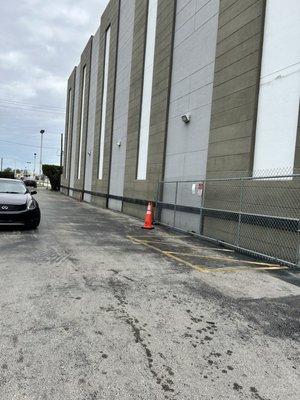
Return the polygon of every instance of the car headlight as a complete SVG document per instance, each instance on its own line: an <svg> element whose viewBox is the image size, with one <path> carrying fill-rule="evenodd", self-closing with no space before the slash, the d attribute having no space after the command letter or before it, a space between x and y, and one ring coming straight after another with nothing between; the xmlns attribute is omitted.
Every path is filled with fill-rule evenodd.
<svg viewBox="0 0 300 400"><path fill-rule="evenodd" d="M28 210L32 210L36 208L36 204L34 200L32 198L28 203L27 208Z"/></svg>

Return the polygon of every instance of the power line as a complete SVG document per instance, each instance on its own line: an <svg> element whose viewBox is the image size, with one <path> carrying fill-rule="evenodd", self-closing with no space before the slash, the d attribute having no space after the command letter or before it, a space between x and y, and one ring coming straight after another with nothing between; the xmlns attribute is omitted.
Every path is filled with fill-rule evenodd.
<svg viewBox="0 0 300 400"><path fill-rule="evenodd" d="M0 102L3 102L13 104L28 106L32 107L36 107L50 109L55 109L64 111L65 110L63 107L51 106L44 105L38 104L31 104L26 102L22 102L13 100L5 99L0 99Z"/></svg>
<svg viewBox="0 0 300 400"><path fill-rule="evenodd" d="M273 75L286 70L291 67L293 67L300 64L300 62L295 62L297 63L290 64L280 69L274 71L268 74L264 75L263 74L261 78L265 78L269 76ZM288 76L296 72L299 72L299 68L298 70L293 71L285 75L286 76Z"/></svg>
<svg viewBox="0 0 300 400"><path fill-rule="evenodd" d="M34 148L40 148L40 146L36 146L28 144L20 143L13 142L0 139L0 142L9 143L7 144L12 144L20 146L24 146ZM59 150L59 148L55 147L43 146L44 149L50 149Z"/></svg>
<svg viewBox="0 0 300 400"><path fill-rule="evenodd" d="M64 115L65 113L66 112L51 110L52 109L46 110L48 109L30 108L26 108L19 106L21 107L10 105L4 105L0 104L0 108L13 109L15 109L25 111L43 112L54 114L59 114Z"/></svg>
<svg viewBox="0 0 300 400"><path fill-rule="evenodd" d="M12 133L14 134L18 134L19 133L18 131L21 127L22 129L22 134L27 136L27 137L31 136L30 137L40 136L40 132L37 130L41 129L39 127L35 127L32 129L23 130L23 126L18 125L12 129ZM56 136L60 134L56 132L49 132L47 129L47 137L50 136L52 136L50 137ZM1 126L0 129L0 137L1 135L1 134L5 134L8 128L9 129L12 127L3 127L4 128L2 131L1 127L2 128ZM62 128L61 130L63 130ZM38 131L35 131L36 130Z"/></svg>

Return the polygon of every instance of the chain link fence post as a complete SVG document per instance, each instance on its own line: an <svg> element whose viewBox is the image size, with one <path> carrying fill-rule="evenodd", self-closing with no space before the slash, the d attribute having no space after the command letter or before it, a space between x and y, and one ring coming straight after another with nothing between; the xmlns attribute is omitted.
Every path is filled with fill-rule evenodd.
<svg viewBox="0 0 300 400"><path fill-rule="evenodd" d="M240 242L241 228L241 220L243 207L244 187L244 180L245 179L241 178L240 183L240 196L239 207L238 222L237 231L236 242L236 246L239 246Z"/></svg>
<svg viewBox="0 0 300 400"><path fill-rule="evenodd" d="M204 217L203 212L204 204L204 200L206 185L206 181L203 181L203 190L201 198L200 213L200 219L199 230L199 234L202 235L204 230Z"/></svg>
<svg viewBox="0 0 300 400"><path fill-rule="evenodd" d="M296 264L299 268L300 266L300 218L298 221L297 239L297 249L296 260Z"/></svg>
<svg viewBox="0 0 300 400"><path fill-rule="evenodd" d="M160 215L159 204L161 200L160 193L160 189L161 183L159 180L157 184L156 198L154 220L156 222L160 222Z"/></svg>
<svg viewBox="0 0 300 400"><path fill-rule="evenodd" d="M178 191L178 183L180 182L176 181L175 193L174 204L174 211L173 222L173 226L175 229L176 221L176 211Z"/></svg>

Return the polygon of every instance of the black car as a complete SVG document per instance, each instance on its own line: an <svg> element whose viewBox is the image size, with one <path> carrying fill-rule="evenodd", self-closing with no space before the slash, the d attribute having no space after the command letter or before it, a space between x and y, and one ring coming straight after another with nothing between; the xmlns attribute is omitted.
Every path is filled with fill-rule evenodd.
<svg viewBox="0 0 300 400"><path fill-rule="evenodd" d="M37 183L35 179L35 178L28 177L24 177L23 180L24 184L28 187L32 187L37 188Z"/></svg>
<svg viewBox="0 0 300 400"><path fill-rule="evenodd" d="M0 225L22 225L30 229L36 229L39 225L41 216L39 206L37 202L33 197L33 194L36 194L36 191L29 191L29 190L22 181L14 179L0 179Z"/></svg>

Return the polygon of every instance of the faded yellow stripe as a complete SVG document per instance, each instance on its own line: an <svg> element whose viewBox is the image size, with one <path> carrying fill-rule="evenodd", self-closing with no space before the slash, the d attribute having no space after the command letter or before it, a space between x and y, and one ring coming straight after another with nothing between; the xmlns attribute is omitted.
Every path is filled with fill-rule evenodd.
<svg viewBox="0 0 300 400"><path fill-rule="evenodd" d="M203 255L186 253L174 252L168 252L174 254L179 254L196 257L208 259L211 259L223 261L238 262L242 262L246 264L260 265L264 266L275 267L282 267L278 264L268 263L258 261L254 261L237 259L233 257L223 257L215 256Z"/></svg>
<svg viewBox="0 0 300 400"><path fill-rule="evenodd" d="M210 268L206 268L207 272L247 272L255 270L255 271L260 270L266 271L269 270L282 270L287 269L289 268L284 266L264 267L255 267L249 268L249 266L237 266L235 267L228 267Z"/></svg>
<svg viewBox="0 0 300 400"><path fill-rule="evenodd" d="M137 243L152 249L159 252L165 256L184 264L200 272L207 272L207 268L203 267L205 266L195 265L181 258L168 253L168 252L162 250L142 240L140 240L131 236L127 236L129 239Z"/></svg>
<svg viewBox="0 0 300 400"><path fill-rule="evenodd" d="M250 268L248 265L242 265L234 267L223 267L209 268L203 265L194 264L184 259L179 257L174 254L177 254L209 259L226 261L239 262L242 260L231 258L218 257L210 256L194 255L189 253L171 252L162 250L159 248L149 243L149 241L142 240L139 238L128 235L127 234L127 238L136 243L152 249L158 252L171 259L190 267L191 268L200 272L238 272L256 270L273 270L288 269L288 267L272 264L260 262L250 261L243 261L242 262L246 264L253 264L259 266ZM151 243L156 243L155 241Z"/></svg>

